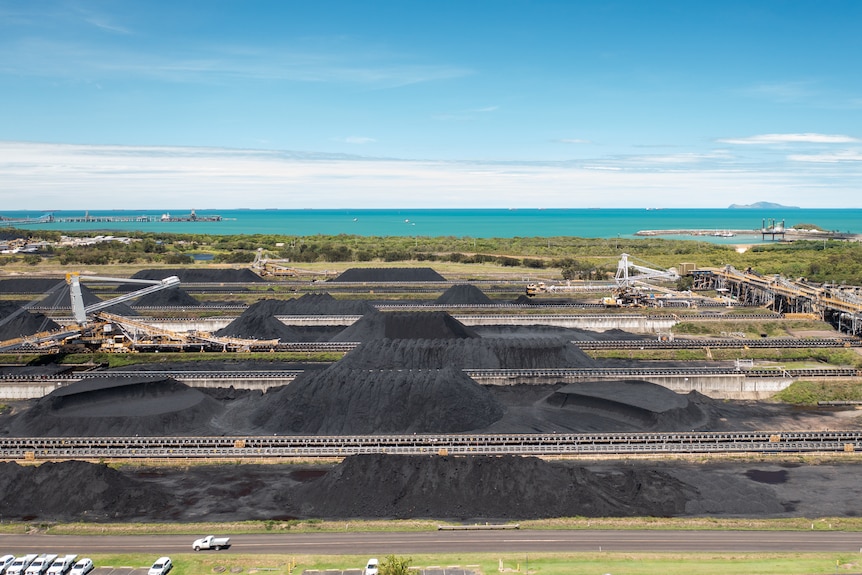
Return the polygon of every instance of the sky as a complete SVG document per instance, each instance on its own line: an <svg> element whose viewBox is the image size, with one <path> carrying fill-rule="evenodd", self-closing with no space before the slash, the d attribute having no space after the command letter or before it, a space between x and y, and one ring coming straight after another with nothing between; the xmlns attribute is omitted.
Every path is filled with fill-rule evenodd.
<svg viewBox="0 0 862 575"><path fill-rule="evenodd" d="M657 0L0 0L0 215L11 210L302 208L717 208L763 201L810 208L862 208L862 2L855 0L662 1Z"/></svg>

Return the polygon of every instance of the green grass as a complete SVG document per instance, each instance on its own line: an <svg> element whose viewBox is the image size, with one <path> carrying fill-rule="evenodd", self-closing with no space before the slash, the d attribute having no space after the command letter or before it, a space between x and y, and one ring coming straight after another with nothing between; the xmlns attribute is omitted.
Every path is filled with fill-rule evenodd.
<svg viewBox="0 0 862 575"><path fill-rule="evenodd" d="M826 382L816 381L797 381L774 395L771 399L795 405L814 405L822 401L862 401L862 383L851 381Z"/></svg>

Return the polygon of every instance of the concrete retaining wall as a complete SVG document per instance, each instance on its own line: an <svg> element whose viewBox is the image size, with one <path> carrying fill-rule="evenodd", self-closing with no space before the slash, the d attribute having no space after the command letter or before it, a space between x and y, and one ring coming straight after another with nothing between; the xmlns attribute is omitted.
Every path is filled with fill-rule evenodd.
<svg viewBox="0 0 862 575"><path fill-rule="evenodd" d="M788 386L794 381L790 378L747 378L742 374L683 376L678 375L660 376L646 376L641 379L667 388L678 393L698 392L715 399L765 399ZM290 384L294 377L265 378L247 377L229 378L177 376L177 380L192 387L205 388L229 388L256 390L266 392L270 389ZM43 397L55 389L74 382L67 379L35 379L31 381L0 382L0 400L19 400ZM479 376L473 378L482 385L548 385L560 382L573 383L580 381L619 381L619 376L560 376Z"/></svg>

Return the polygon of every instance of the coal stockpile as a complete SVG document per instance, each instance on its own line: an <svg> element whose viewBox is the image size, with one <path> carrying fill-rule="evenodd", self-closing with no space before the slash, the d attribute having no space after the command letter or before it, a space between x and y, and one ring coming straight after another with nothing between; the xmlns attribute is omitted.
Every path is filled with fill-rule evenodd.
<svg viewBox="0 0 862 575"><path fill-rule="evenodd" d="M330 315L334 316L347 315L362 315L376 311L375 307L367 301L361 300L339 300L327 293L319 294L306 294L298 298L282 301L275 311L277 315Z"/></svg>
<svg viewBox="0 0 862 575"><path fill-rule="evenodd" d="M473 330L465 326L446 312L379 312L375 311L364 315L356 322L334 337L332 341L359 342L381 339L441 339L448 340L480 337Z"/></svg>
<svg viewBox="0 0 862 575"><path fill-rule="evenodd" d="M664 429L689 429L702 425L707 417L696 404L690 401L686 395L678 394L664 387L644 381L625 380L613 382L583 382L567 385L551 394L545 401L548 405L558 409L591 418L601 418L621 423L628 429L641 430Z"/></svg>
<svg viewBox="0 0 862 575"><path fill-rule="evenodd" d="M295 326L287 326L275 317L279 315L359 315L369 312L376 312L375 308L366 302L337 300L328 294L307 294L299 298L287 300L264 299L249 306L237 319L215 333L219 336L264 339L279 339L284 342L319 341L327 341L334 335L331 329L308 329Z"/></svg>
<svg viewBox="0 0 862 575"><path fill-rule="evenodd" d="M176 287L147 294L137 299L133 305L141 307L190 307L199 306L200 302L181 288Z"/></svg>
<svg viewBox="0 0 862 575"><path fill-rule="evenodd" d="M438 369L451 366L460 369L526 369L591 367L595 365L594 361L582 351L565 340L556 338L511 339L384 339L365 342L347 354L339 363L354 369Z"/></svg>
<svg viewBox="0 0 862 575"><path fill-rule="evenodd" d="M4 519L33 520L31 519L66 521L95 521L126 520L138 518L144 520L157 518L173 498L155 485L137 481L103 464L93 464L77 461L56 462L47 462L37 466L23 466L10 462L0 462L0 507Z"/></svg>
<svg viewBox="0 0 862 575"><path fill-rule="evenodd" d="M189 387L171 378L142 376L135 378L119 378L83 380L59 389L36 401L33 407L11 418L7 431L13 436L56 436L61 437L84 436L88 437L107 436L209 435L213 433L210 424L213 417L223 410L219 402L198 390Z"/></svg>
<svg viewBox="0 0 862 575"><path fill-rule="evenodd" d="M253 423L269 433L292 434L341 434L346 435L384 433L456 433L485 427L501 417L504 410L488 391L458 370L451 368L435 370L354 370L336 364L328 369L300 374L289 386L267 394L266 399L251 417Z"/></svg>
<svg viewBox="0 0 862 575"><path fill-rule="evenodd" d="M12 278L8 279L0 280L0 293L15 293L38 294L44 294L57 288L66 285L65 280L57 278Z"/></svg>
<svg viewBox="0 0 862 575"><path fill-rule="evenodd" d="M69 310L71 313L71 302L69 289L61 289L49 295L36 304L36 307L61 310ZM123 302L120 302L102 310L114 314L124 316L134 316L138 315L130 306ZM84 307L86 307L103 301L88 287L84 285L80 285ZM110 299L117 294L113 294L106 297L106 299Z"/></svg>
<svg viewBox="0 0 862 575"><path fill-rule="evenodd" d="M469 284L459 284L451 287L444 292L441 296L436 299L434 303L444 305L479 305L492 303L491 299L477 287Z"/></svg>
<svg viewBox="0 0 862 575"><path fill-rule="evenodd" d="M444 282L447 280L437 272L431 268L351 268L346 270L341 274L331 281L338 282Z"/></svg>
<svg viewBox="0 0 862 575"><path fill-rule="evenodd" d="M265 283L264 279L249 269L190 269L180 268L178 269L155 269L141 270L130 277L134 279L161 280L171 276L179 277L181 283ZM125 284L123 289L140 289L134 284Z"/></svg>
<svg viewBox="0 0 862 575"><path fill-rule="evenodd" d="M12 339L32 335L39 332L56 330L60 328L58 324L49 318L39 313L33 313L9 302L0 301L0 341Z"/></svg>
<svg viewBox="0 0 862 575"><path fill-rule="evenodd" d="M297 488L289 493L300 516L331 518L455 518L463 520L532 519L559 517L677 516L685 513L686 503L697 495L694 488L666 473L645 469L621 469L606 473L596 473L585 468L557 464L532 457L502 456L476 456L462 457L375 455L357 455L349 457L322 477Z"/></svg>

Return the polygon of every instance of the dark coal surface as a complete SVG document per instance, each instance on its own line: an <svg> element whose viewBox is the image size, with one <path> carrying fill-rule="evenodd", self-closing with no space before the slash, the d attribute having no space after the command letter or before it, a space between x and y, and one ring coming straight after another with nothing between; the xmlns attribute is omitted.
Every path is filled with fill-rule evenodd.
<svg viewBox="0 0 862 575"><path fill-rule="evenodd" d="M0 301L0 341L26 336L45 331L52 331L60 328L59 324L40 313L31 312L9 302Z"/></svg>
<svg viewBox="0 0 862 575"><path fill-rule="evenodd" d="M94 464L77 461L58 462L47 462L37 466L23 466L10 462L0 462L0 511L5 519L75 521L91 522L125 520L146 520L158 517L161 510L171 502L172 497L158 485L139 481L103 464Z"/></svg>
<svg viewBox="0 0 862 575"><path fill-rule="evenodd" d="M11 417L7 429L11 436L50 436L67 437L187 435L210 435L215 432L211 427L211 419L223 410L222 405L210 396L170 378L142 376L140 377L95 379L83 380L59 389L36 401L32 407Z"/></svg>
<svg viewBox="0 0 862 575"><path fill-rule="evenodd" d="M56 288L64 286L66 283L64 279L58 278L22 278L12 278L0 280L0 293L15 293L38 294L43 294Z"/></svg>
<svg viewBox="0 0 862 575"><path fill-rule="evenodd" d="M303 373L288 386L267 394L266 399L251 415L251 421L269 433L292 434L355 435L381 433L454 433L482 428L503 416L503 409L488 390L477 384L460 370L449 368L434 370L353 370L337 364L325 370Z"/></svg>
<svg viewBox="0 0 862 575"><path fill-rule="evenodd" d="M862 514L862 487L859 463L807 464L719 461L704 463L637 461L542 461L533 458L369 455L348 457L341 464L287 465L203 465L163 467L124 466L118 469L80 462L28 466L0 462L0 511L5 519L57 521L231 521L304 518L429 518L470 522L570 516L637 516L780 517L854 517Z"/></svg>
<svg viewBox="0 0 862 575"><path fill-rule="evenodd" d="M444 518L465 520L515 518L530 519L548 517L675 516L683 513L688 500L695 490L669 475L658 471L626 469L611 473L597 474L585 468L554 464L534 457L500 456L443 457L425 456L356 455L348 458L319 479L297 488L291 495L298 496L300 515L330 518Z"/></svg>
<svg viewBox="0 0 862 575"><path fill-rule="evenodd" d="M346 270L341 274L331 281L338 282L442 282L447 280L432 268L351 268Z"/></svg>
<svg viewBox="0 0 862 575"><path fill-rule="evenodd" d="M380 339L365 342L347 354L338 364L355 369L438 369L446 367L455 367L461 369L496 369L573 368L594 366L596 362L581 350L564 339L553 338L487 339Z"/></svg>
<svg viewBox="0 0 862 575"><path fill-rule="evenodd" d="M340 300L327 293L305 294L301 297L284 301L278 309L278 315L361 315L376 311L375 307L370 303L364 300Z"/></svg>
<svg viewBox="0 0 862 575"><path fill-rule="evenodd" d="M201 269L179 268L177 269L155 269L141 270L130 277L134 279L161 280L171 276L179 277L181 283L266 283L266 281L249 269ZM125 284L125 289L137 289L134 284Z"/></svg>
<svg viewBox="0 0 862 575"><path fill-rule="evenodd" d="M297 299L285 300L265 299L252 304L236 320L214 333L219 336L265 339L278 339L283 342L324 341L338 333L335 329L313 330L286 325L277 319L277 315L357 315L376 311L371 305L364 302L337 300L328 294L307 294Z"/></svg>
<svg viewBox="0 0 862 575"><path fill-rule="evenodd" d="M177 307L192 307L201 305L199 301L181 288L175 287L147 294L134 300L133 306L148 307L160 307L164 306Z"/></svg>
<svg viewBox="0 0 862 575"><path fill-rule="evenodd" d="M449 288L439 297L434 302L438 304L446 304L469 305L474 304L479 305L492 303L492 301L482 290L475 286L468 284L459 284Z"/></svg>
<svg viewBox="0 0 862 575"><path fill-rule="evenodd" d="M473 338L479 337L475 331L465 326L446 312L383 312L375 311L366 314L356 322L334 337L332 341L356 342L363 342L382 339L432 339L449 340Z"/></svg>

